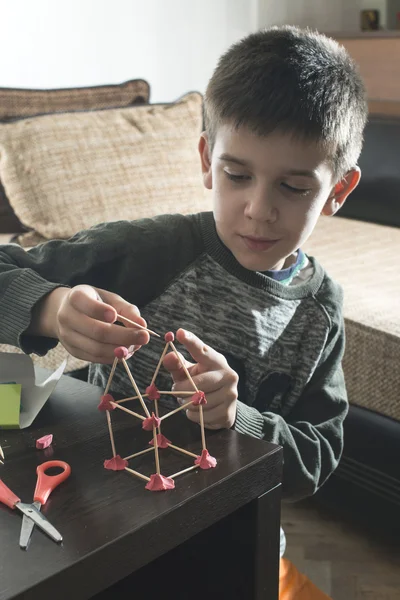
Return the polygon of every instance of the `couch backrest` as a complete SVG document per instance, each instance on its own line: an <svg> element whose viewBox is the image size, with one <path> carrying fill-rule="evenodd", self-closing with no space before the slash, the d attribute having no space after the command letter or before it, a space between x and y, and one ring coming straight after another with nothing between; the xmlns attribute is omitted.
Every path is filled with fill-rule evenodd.
<svg viewBox="0 0 400 600"><path fill-rule="evenodd" d="M349 197L342 209L338 212L338 216L346 217L388 225L400 227L400 118L388 118L375 115L371 115L365 131L364 144L359 163L362 173L360 184Z"/></svg>

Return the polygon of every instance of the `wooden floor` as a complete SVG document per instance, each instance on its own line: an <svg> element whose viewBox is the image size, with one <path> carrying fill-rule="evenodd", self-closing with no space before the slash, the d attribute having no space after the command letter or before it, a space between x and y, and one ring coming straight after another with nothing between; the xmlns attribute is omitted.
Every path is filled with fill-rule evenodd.
<svg viewBox="0 0 400 600"><path fill-rule="evenodd" d="M297 504L283 504L282 509L282 523L287 539L286 556L322 590L334 600L400 600L400 540L385 541L380 537L370 533L367 528L352 523L315 504L311 499Z"/></svg>

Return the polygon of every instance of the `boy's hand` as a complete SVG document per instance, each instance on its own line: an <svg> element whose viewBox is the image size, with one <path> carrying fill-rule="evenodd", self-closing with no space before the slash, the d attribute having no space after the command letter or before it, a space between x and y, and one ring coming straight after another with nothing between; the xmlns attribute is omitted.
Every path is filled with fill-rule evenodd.
<svg viewBox="0 0 400 600"><path fill-rule="evenodd" d="M176 335L176 339L183 344L196 363L188 362L182 357L184 363L197 387L206 394L207 404L203 406L204 423L207 428L212 429L231 428L234 424L236 417L236 412L238 376L236 372L230 368L224 356L205 344L195 335L180 328ZM163 364L170 372L174 381L173 391L179 398L179 392L188 390L190 385L184 370L174 352L165 355ZM187 415L190 420L199 423L199 408L190 404L187 411Z"/></svg>
<svg viewBox="0 0 400 600"><path fill-rule="evenodd" d="M119 346L124 346L134 351L149 341L149 336L148 332L136 328L132 325L120 326L113 323L117 320L117 313L146 327L146 321L140 317L139 309L116 294L86 285L79 285L72 288L58 288L46 296L34 309L32 323L27 333L52 337L59 340L62 344L73 356L86 361L106 364L114 361L114 349Z"/></svg>

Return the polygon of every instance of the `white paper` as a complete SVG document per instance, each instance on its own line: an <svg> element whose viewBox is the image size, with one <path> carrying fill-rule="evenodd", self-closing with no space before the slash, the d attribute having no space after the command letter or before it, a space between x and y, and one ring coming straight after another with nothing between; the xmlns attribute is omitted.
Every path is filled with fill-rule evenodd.
<svg viewBox="0 0 400 600"><path fill-rule="evenodd" d="M30 426L45 404L56 386L64 371L67 362L66 358L61 364L52 374L43 381L36 371L32 359L27 354L5 353L0 353L0 383L13 382L21 384L20 428L23 429Z"/></svg>

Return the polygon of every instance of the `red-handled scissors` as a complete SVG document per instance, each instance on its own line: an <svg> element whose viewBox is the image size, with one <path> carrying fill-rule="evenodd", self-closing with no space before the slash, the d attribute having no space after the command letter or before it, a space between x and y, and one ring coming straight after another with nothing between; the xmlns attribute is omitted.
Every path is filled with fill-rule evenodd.
<svg viewBox="0 0 400 600"><path fill-rule="evenodd" d="M71 472L71 468L66 462L55 460L43 463L37 467L37 481L34 496L34 501L32 505L39 515L44 516L40 514L41 506L45 504L52 491L70 476ZM20 538L20 547L24 549L28 547L29 543L34 527L38 523L25 513L22 522ZM61 468L61 473L54 475L49 475L45 472L54 467ZM62 537L59 533L59 538L55 541L62 541Z"/></svg>
<svg viewBox="0 0 400 600"><path fill-rule="evenodd" d="M30 504L22 503L19 497L14 494L5 484L4 482L0 480L0 502L12 509L17 509L23 513L26 526L30 523L38 525L50 538L57 542L62 541L62 537L55 527L53 527L46 517L40 513L41 502L37 502ZM60 461L52 461L49 463L45 463L38 468L38 476L39 474L39 469L44 468L45 471L49 466L60 466ZM58 482L51 486L45 485L50 488L46 496L46 500L52 489L61 482L59 478ZM63 469L65 464L70 472L69 466L65 463L61 463Z"/></svg>

